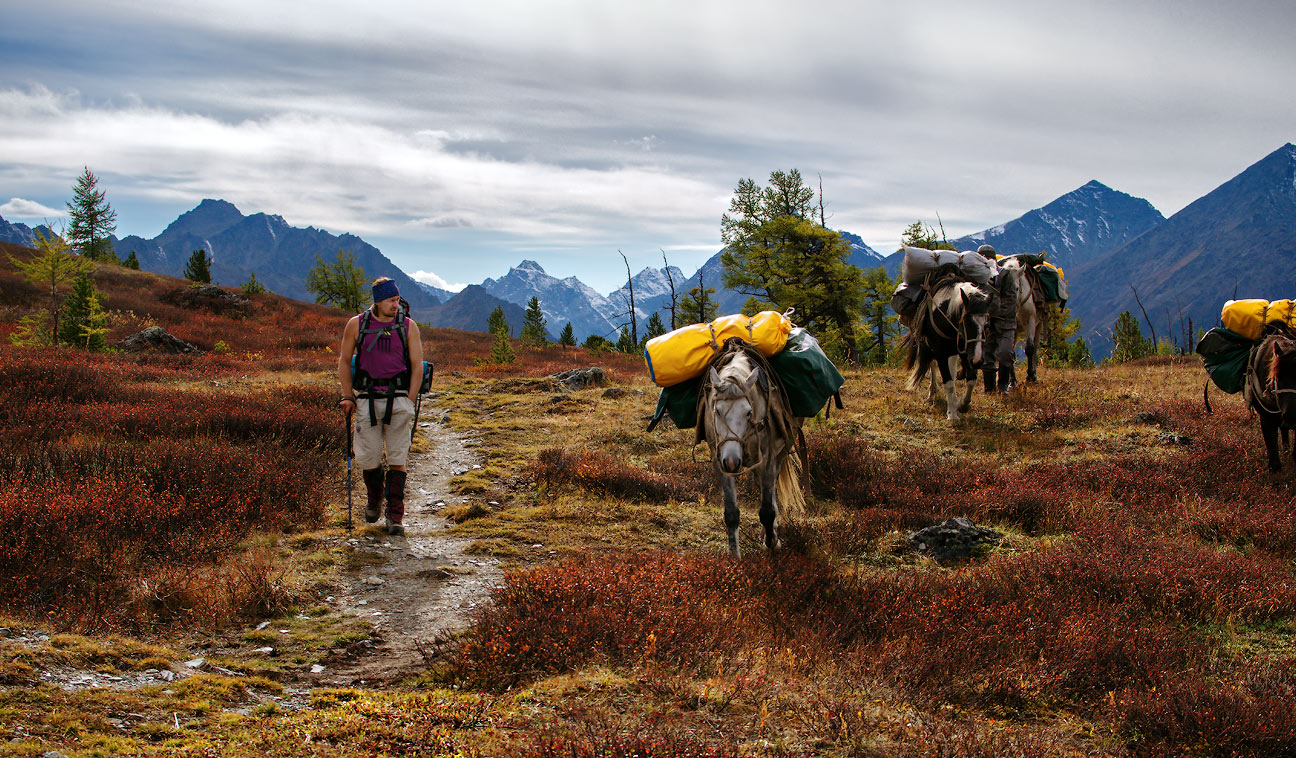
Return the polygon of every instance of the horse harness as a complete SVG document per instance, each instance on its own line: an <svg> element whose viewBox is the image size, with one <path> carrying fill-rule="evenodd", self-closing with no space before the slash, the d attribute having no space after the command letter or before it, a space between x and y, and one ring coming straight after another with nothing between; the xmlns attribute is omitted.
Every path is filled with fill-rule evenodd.
<svg viewBox="0 0 1296 758"><path fill-rule="evenodd" d="M1278 403L1278 396L1285 394L1296 394L1296 388L1278 388L1273 377L1269 377L1267 381L1262 382L1258 370L1264 342L1252 349L1247 364L1244 388L1244 395L1251 406L1265 412L1276 415L1281 413L1281 408ZM1281 340L1289 342L1296 341L1292 337L1279 333L1274 333L1265 339ZM1272 398L1272 406L1267 402L1266 398Z"/></svg>
<svg viewBox="0 0 1296 758"><path fill-rule="evenodd" d="M793 434L795 427L789 410L791 406L784 387L764 355L756 348L736 336L728 339L708 368L714 368L731 353L742 351L766 379L766 411L763 417L753 421L753 426L758 435L757 460L741 469L733 476L739 476L759 467L764 461L765 452L759 442L759 435L767 429L773 416L784 438L790 441L795 449L799 436ZM705 425L712 422L713 418L724 428L725 434L710 445L714 459L720 446L729 441L738 442L745 450L744 439L735 434L724 421L715 417L710 386L705 382L698 395L698 423L695 442L705 440ZM802 432L799 437L804 458L804 437Z"/></svg>
<svg viewBox="0 0 1296 758"><path fill-rule="evenodd" d="M980 332L974 340L969 340L964 329L941 310L935 307L935 298L937 291L945 287L954 285L968 280L952 266L947 266L948 270L936 276L929 277L923 284L925 295L911 320L910 336L919 334L925 325L930 327L933 332L942 339L953 341L959 354L965 354L969 346L983 341L984 335ZM933 313L941 316L948 326L949 334L931 317Z"/></svg>

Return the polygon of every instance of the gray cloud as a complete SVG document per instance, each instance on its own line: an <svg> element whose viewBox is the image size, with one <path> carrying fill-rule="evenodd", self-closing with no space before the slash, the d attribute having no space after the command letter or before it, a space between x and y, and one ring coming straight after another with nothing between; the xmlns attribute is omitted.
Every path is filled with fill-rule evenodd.
<svg viewBox="0 0 1296 758"><path fill-rule="evenodd" d="M390 240L409 268L432 268L454 280L475 281L490 273L466 267L543 250L581 276L610 249L641 250L647 265L661 247L678 251L685 269L719 246L718 220L738 179L792 166L823 179L833 223L886 250L908 223L940 214L951 237L1000 223L1095 178L1173 212L1293 137L1285 92L1296 55L1281 37L1296 16L1283 2L1159 2L1060 4L1007 0L985 4L816 1L791 11L785 2L610 4L596 0L490 4L318 1L305 6L232 0L214 14L208 4L57 1L7 10L0 36L0 190L58 208L83 164L99 173L125 231L153 236L159 229L129 229L134 206L182 211L202 198L217 196L298 222Z"/></svg>

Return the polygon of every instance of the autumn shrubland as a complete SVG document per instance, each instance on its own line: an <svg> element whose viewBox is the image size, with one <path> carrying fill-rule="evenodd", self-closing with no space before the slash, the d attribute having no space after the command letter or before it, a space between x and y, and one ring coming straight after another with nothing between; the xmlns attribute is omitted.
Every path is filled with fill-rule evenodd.
<svg viewBox="0 0 1296 758"><path fill-rule="evenodd" d="M33 683L40 659L127 668L158 664L178 652L102 636L112 630L180 644L188 626L223 629L263 644L247 620L272 617L303 640L318 636L311 586L283 580L295 545L324 543L340 534L344 443L330 374L344 314L267 295L252 296L245 314L215 313L174 304L180 280L100 267L94 271L113 324L109 344L153 323L201 347L196 357L0 347L0 566L0 609L12 622L95 635L55 635L44 649L0 655L0 737L90 754L399 754L585 756L1281 755L1296 752L1296 584L1293 474L1267 475L1258 430L1238 398L1215 395L1213 415L1200 402L1204 373L1193 359L1151 359L1089 370L1044 369L1041 382L1006 398L976 394L968 422L956 427L895 369L848 370L844 411L808 421L807 511L783 518L784 552L766 556L758 541L754 489L741 486L744 560L727 557L717 488L691 430L644 431L658 396L633 357L519 346L512 364L489 364L490 336L449 330L425 331L425 352L437 366L436 399L456 431L481 437L482 467L454 479L466 505L449 531L510 565L506 580L462 635L438 641L424 679L395 690L320 690L283 709L281 671L193 677L181 687L77 693ZM1005 539L958 564L937 564L909 547L908 533L959 515L999 530ZM620 393L560 391L546 376L589 364L603 367ZM5 328L40 300L0 262Z"/></svg>

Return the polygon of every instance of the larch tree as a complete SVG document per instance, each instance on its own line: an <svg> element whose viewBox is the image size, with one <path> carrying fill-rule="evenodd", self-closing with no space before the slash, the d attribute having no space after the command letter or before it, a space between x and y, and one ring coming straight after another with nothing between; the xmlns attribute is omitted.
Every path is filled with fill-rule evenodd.
<svg viewBox="0 0 1296 758"><path fill-rule="evenodd" d="M364 271L356 262L354 256L351 252L339 249L334 262L330 264L325 261L317 254L315 263L307 274L305 284L307 290L315 294L315 303L328 304L349 312L358 313L370 304L371 299L370 288L366 286L366 276Z"/></svg>
<svg viewBox="0 0 1296 758"><path fill-rule="evenodd" d="M794 320L811 331L837 335L848 362L860 362L854 333L864 299L862 271L847 262L851 248L838 232L823 227L815 217L814 191L805 185L798 170L771 172L768 186L762 187L749 178L740 180L727 213L722 215L721 232L726 247L722 257L725 286L778 309L795 308Z"/></svg>

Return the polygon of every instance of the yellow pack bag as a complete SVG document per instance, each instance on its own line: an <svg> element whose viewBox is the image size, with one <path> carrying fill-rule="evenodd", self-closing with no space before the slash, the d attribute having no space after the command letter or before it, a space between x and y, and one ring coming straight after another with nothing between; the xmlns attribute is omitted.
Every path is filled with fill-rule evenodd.
<svg viewBox="0 0 1296 758"><path fill-rule="evenodd" d="M1289 299L1270 302L1262 299L1228 300L1223 307L1221 318L1224 327L1251 340L1261 339L1265 326L1272 323L1282 323L1296 330L1296 303Z"/></svg>
<svg viewBox="0 0 1296 758"><path fill-rule="evenodd" d="M680 328L649 340L646 345L645 360L653 382L662 387L669 387L700 375L706 368L727 339L734 337L740 337L756 347L766 356L777 354L785 345L792 328L791 320L776 311L763 311L750 318L739 314L720 317L707 324L696 324Z"/></svg>

